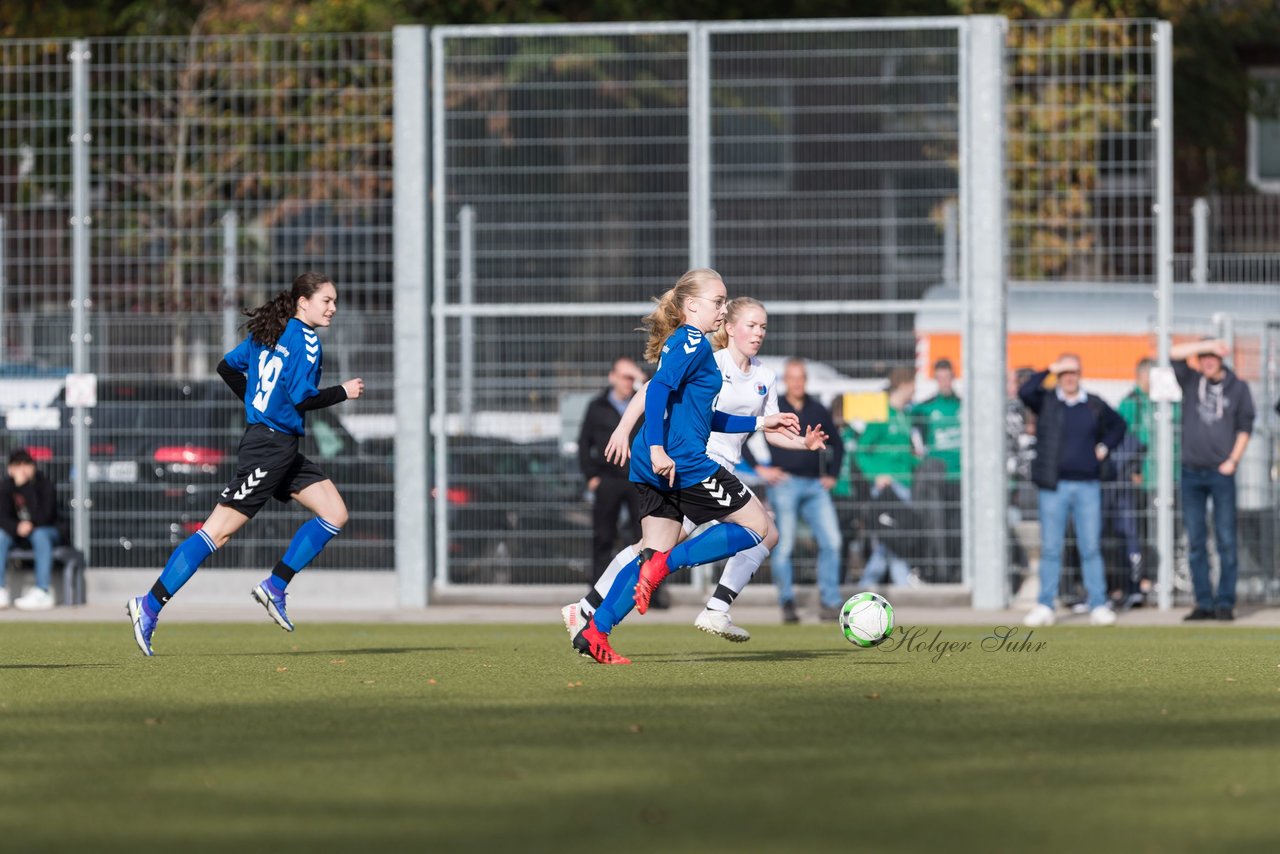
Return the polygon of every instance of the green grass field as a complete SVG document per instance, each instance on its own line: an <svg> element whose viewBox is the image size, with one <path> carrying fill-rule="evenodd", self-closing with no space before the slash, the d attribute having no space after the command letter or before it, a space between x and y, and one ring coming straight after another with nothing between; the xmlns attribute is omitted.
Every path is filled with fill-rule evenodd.
<svg viewBox="0 0 1280 854"><path fill-rule="evenodd" d="M124 619L113 625L0 623L0 848L6 851L142 849L204 851L741 851L1275 851L1280 833L1280 633L1212 627L1035 630L1041 648L983 650L990 628L932 628L894 649L856 650L832 626L759 627L751 643L734 646L686 627L630 623L616 633L617 648L637 661L630 667L600 667L572 654L559 626L303 625L291 636L268 625L162 625L154 660L139 656Z"/></svg>

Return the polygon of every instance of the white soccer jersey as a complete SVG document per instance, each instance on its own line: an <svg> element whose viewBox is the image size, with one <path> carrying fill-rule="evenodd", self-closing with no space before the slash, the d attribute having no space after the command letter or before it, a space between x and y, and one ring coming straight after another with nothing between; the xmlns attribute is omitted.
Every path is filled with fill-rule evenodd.
<svg viewBox="0 0 1280 854"><path fill-rule="evenodd" d="M754 417L768 416L779 413L776 374L753 357L746 373L742 372L732 359L727 347L713 354L724 383L714 408L729 414ZM707 445L707 454L731 472L741 459L743 445L751 434L712 432Z"/></svg>

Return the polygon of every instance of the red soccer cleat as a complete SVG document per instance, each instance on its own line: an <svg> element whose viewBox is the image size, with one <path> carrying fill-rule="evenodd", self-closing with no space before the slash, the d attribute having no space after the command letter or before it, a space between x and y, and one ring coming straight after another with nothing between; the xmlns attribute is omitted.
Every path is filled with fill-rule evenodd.
<svg viewBox="0 0 1280 854"><path fill-rule="evenodd" d="M646 550L646 556L641 566L634 596L637 610L642 615L646 613L650 605L650 600L663 581L670 573L667 563L669 552L656 552L652 550Z"/></svg>
<svg viewBox="0 0 1280 854"><path fill-rule="evenodd" d="M630 659L624 657L616 653L611 647L608 640L608 635L599 631L592 619L582 631L573 638L573 646L581 654L589 657L602 664L613 665L625 665L631 663Z"/></svg>

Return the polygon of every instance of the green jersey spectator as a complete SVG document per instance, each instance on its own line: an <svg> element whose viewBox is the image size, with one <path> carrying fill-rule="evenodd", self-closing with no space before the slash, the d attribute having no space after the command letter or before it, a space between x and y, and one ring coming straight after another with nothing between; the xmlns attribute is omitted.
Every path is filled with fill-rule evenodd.
<svg viewBox="0 0 1280 854"><path fill-rule="evenodd" d="M961 458L962 432L960 416L961 401L954 391L954 368L948 359L939 359L934 366L934 377L938 385L937 394L912 407L912 412L928 455L938 458L945 467L947 481L959 481L961 474Z"/></svg>
<svg viewBox="0 0 1280 854"><path fill-rule="evenodd" d="M1149 396L1150 380L1150 369L1154 364L1153 360L1146 358L1140 360L1136 368L1134 389L1119 403L1118 411L1135 437L1145 450L1142 471L1141 487L1146 491L1154 491L1156 461L1154 444L1155 438L1154 416L1156 411L1156 405ZM1174 440L1174 472L1180 467L1180 443L1176 430ZM1173 423L1181 424L1181 405L1175 401L1173 405Z"/></svg>

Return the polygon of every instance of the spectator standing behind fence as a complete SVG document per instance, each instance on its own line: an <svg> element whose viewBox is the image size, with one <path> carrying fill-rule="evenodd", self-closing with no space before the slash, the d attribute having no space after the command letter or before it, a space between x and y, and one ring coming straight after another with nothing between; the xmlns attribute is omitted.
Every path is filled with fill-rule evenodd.
<svg viewBox="0 0 1280 854"><path fill-rule="evenodd" d="M819 595L819 617L823 620L837 620L842 602L840 594L842 540L831 491L841 466L843 446L834 441L830 447L818 452L777 447L771 448L772 467L761 467L761 475L769 484L769 499L776 516L779 541L772 553L772 577L777 588L784 622L794 623L799 621L794 600L792 560L799 518L803 516L818 543L817 576ZM819 426L826 435L835 437L836 431L830 410L806 393L807 373L803 359L789 359L784 367L783 384L787 394L779 401L779 412L798 414L800 425Z"/></svg>
<svg viewBox="0 0 1280 854"><path fill-rule="evenodd" d="M1186 620L1234 620L1237 573L1236 487L1235 474L1247 448L1256 412L1249 387L1223 363L1229 348L1216 338L1174 346L1170 352L1171 363L1182 390L1182 481L1183 523L1188 536L1190 568L1196 603ZM1207 546L1207 503L1212 499L1215 539L1219 562L1219 577L1216 595L1210 579ZM1186 359L1197 356L1197 368L1191 368Z"/></svg>
<svg viewBox="0 0 1280 854"><path fill-rule="evenodd" d="M1062 552L1068 518L1073 522L1092 625L1113 625L1117 617L1108 604L1101 548L1101 504L1100 463L1119 445L1125 434L1125 421L1104 401L1080 388L1081 362L1075 354L1064 354L1046 370L1035 373L1019 388L1019 396L1037 416L1037 453L1032 465L1032 478L1039 489L1039 515L1041 527L1040 591L1038 604L1028 613L1023 623L1029 626L1048 626L1055 622L1054 605L1059 585ZM1056 389L1045 389L1045 382L1051 375L1056 378Z"/></svg>
<svg viewBox="0 0 1280 854"><path fill-rule="evenodd" d="M949 359L938 359L933 367L937 390L933 396L911 407L912 420L919 432L928 462L937 464L926 466L928 474L919 469L915 479L917 503L929 509L927 530L933 542L933 557L936 562L936 580L959 581L961 508L961 456L962 434L960 412L961 402L954 390L954 369Z"/></svg>
<svg viewBox="0 0 1280 854"><path fill-rule="evenodd" d="M859 468L870 483L871 508L869 531L872 550L861 577L861 584L868 587L881 584L887 571L893 585L915 585L919 583L911 574L911 567L899 552L907 539L921 535L911 523L912 481L919 462L913 443L913 426L908 409L915 392L914 370L904 366L889 371L888 411L886 421L869 423L859 439L855 456Z"/></svg>
<svg viewBox="0 0 1280 854"><path fill-rule="evenodd" d="M593 529L592 582L598 581L616 551L615 542L618 536L621 510L625 507L629 515L626 530L622 532L624 542L629 544L640 541L640 517L639 494L629 481L627 468L606 460L605 451L611 436L644 376L637 363L630 358L620 357L614 362L608 375L608 387L588 403L578 438L578 452L580 468L593 499L592 513ZM633 440L642 422L638 422L630 437Z"/></svg>
<svg viewBox="0 0 1280 854"><path fill-rule="evenodd" d="M1118 409L1141 455L1140 470L1131 476L1127 483L1122 479L1117 485L1117 528L1125 539L1130 567L1130 587L1125 603L1128 608L1143 604L1152 584L1147 572L1147 562L1140 545L1145 540L1143 523L1155 487L1154 420L1156 406L1150 397L1150 370L1154 363L1151 358L1143 358L1137 364L1135 371L1135 385L1121 402ZM1179 445L1175 436L1174 471L1178 469ZM1173 419L1180 420L1180 404L1174 403Z"/></svg>
<svg viewBox="0 0 1280 854"><path fill-rule="evenodd" d="M17 449L10 454L6 478L0 483L0 609L9 607L10 601L6 586L6 569L11 548L16 544L29 543L34 555L35 585L13 602L13 606L21 610L47 610L54 606L51 585L53 552L60 539L58 527L59 516L55 485L43 473L37 470L34 460L26 449Z"/></svg>

